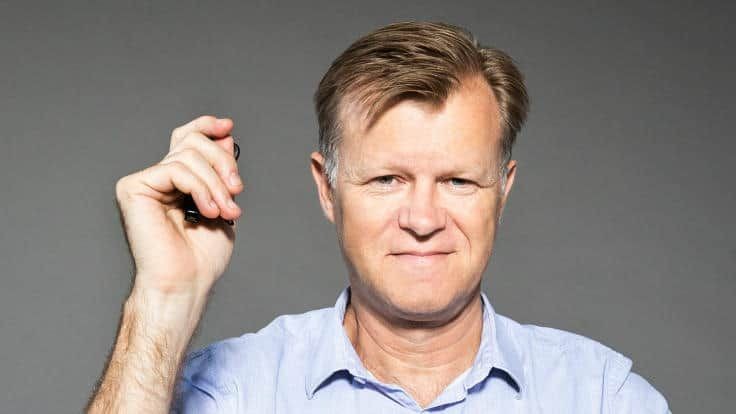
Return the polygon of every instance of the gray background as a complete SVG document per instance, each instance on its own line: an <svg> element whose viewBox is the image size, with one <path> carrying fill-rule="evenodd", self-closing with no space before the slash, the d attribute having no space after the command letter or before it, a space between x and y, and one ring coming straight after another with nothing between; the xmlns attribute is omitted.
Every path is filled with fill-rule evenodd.
<svg viewBox="0 0 736 414"><path fill-rule="evenodd" d="M308 154L317 144L311 95L330 62L357 37L384 24L405 19L441 20L468 27L485 43L505 49L514 56L527 76L533 111L513 153L520 166L484 287L498 311L519 321L575 331L602 342L634 359L634 368L665 395L676 413L730 412L734 387L736 225L734 120L734 7L713 2L474 2L420 1L250 3L146 2L0 2L0 344L0 413L78 412L83 407L113 344L121 304L129 290L131 266L113 198L116 179L157 162L166 152L171 129L203 113L233 117L243 150L239 163L249 188L239 200L245 211L231 266L217 286L193 347L259 329L278 315L331 306L346 280L333 229L322 216L308 170Z"/></svg>

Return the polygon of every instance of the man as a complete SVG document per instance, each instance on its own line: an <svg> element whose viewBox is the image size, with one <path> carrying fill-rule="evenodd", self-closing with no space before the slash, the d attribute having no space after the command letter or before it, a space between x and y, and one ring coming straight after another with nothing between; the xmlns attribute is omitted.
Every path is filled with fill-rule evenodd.
<svg viewBox="0 0 736 414"><path fill-rule="evenodd" d="M222 221L239 218L241 209L231 201L243 188L233 156L232 120L204 116L173 130L169 155L156 165L118 180L116 191L136 269L135 285L124 307L120 330L107 370L89 407L89 412L280 413L384 412L503 413L669 413L665 399L631 368L630 359L590 339L554 329L519 324L495 312L479 285L491 254L500 217L514 182L516 167L510 151L526 116L529 103L521 74L505 52L479 46L468 32L454 26L436 23L407 22L386 26L358 40L336 59L321 82L315 96L320 132L320 151L311 154L311 170L324 214L336 226L339 243L347 266L350 286L340 294L335 307L279 317L260 331L225 340L183 357L212 285L228 265L236 229ZM190 194L206 220L198 225L184 221L179 196Z"/></svg>

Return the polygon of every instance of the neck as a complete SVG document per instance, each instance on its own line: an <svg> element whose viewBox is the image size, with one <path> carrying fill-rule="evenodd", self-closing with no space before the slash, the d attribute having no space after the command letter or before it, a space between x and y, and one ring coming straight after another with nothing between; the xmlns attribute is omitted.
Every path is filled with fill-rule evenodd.
<svg viewBox="0 0 736 414"><path fill-rule="evenodd" d="M386 383L395 383L401 385L422 405L428 404L454 379L472 365L480 345L482 328L482 303L479 292L453 317L443 323L426 324L398 323L387 318L375 311L362 300L359 294L351 291L351 299L346 310L343 324L348 336L365 367L379 380Z"/></svg>

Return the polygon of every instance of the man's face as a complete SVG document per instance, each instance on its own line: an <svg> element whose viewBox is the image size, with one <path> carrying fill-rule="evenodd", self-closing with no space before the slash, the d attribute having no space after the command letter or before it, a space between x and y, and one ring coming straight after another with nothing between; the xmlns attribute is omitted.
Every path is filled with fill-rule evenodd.
<svg viewBox="0 0 736 414"><path fill-rule="evenodd" d="M439 107L416 100L402 101L389 109L368 129L350 121L339 149L338 177L335 191L331 192L319 170L324 161L318 153L313 154L313 170L320 192L320 198L327 217L336 224L343 254L349 267L352 290L368 305L390 317L418 321L438 321L451 317L475 295L492 250L498 219L513 181L515 162L510 162L505 191L500 190L500 147L501 127L498 106L490 87L481 79L466 82Z"/></svg>

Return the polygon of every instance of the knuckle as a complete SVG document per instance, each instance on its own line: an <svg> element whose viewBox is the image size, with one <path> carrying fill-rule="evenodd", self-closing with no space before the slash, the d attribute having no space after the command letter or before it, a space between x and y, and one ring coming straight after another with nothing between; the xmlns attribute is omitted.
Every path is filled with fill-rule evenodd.
<svg viewBox="0 0 736 414"><path fill-rule="evenodd" d="M121 200L125 198L127 192L128 178L130 176L124 176L117 180L115 187L115 192L116 198L117 200Z"/></svg>
<svg viewBox="0 0 736 414"><path fill-rule="evenodd" d="M180 126L175 128L174 128L171 133L171 137L170 141L171 147L172 147L178 143L183 137L184 133L184 126Z"/></svg>
<svg viewBox="0 0 736 414"><path fill-rule="evenodd" d="M187 160L192 160L198 157L199 156L199 152L191 147L181 149L177 154L180 157Z"/></svg>
<svg viewBox="0 0 736 414"><path fill-rule="evenodd" d="M164 165L172 170L173 170L173 172L177 174L181 174L188 173L189 169L186 165L186 164L181 161L177 160L173 160L168 163Z"/></svg>
<svg viewBox="0 0 736 414"><path fill-rule="evenodd" d="M238 169L237 164L230 161L225 158L221 160L217 163L217 169L225 180L229 180L231 174L233 173L238 174Z"/></svg>
<svg viewBox="0 0 736 414"><path fill-rule="evenodd" d="M170 143L171 147L175 146L178 143L184 139L187 134L187 132L194 128L196 132L204 128L204 126L213 124L217 121L217 117L207 114L206 115L202 115L194 119L188 123L184 125L179 126L172 129Z"/></svg>
<svg viewBox="0 0 736 414"><path fill-rule="evenodd" d="M228 156L225 157L225 162L228 170L239 174L239 170L237 162L232 157Z"/></svg>
<svg viewBox="0 0 736 414"><path fill-rule="evenodd" d="M226 201L231 197L229 192L227 188L222 180L218 178L214 178L210 184L212 190L212 194L216 194L221 200Z"/></svg>
<svg viewBox="0 0 736 414"><path fill-rule="evenodd" d="M172 155L171 160L182 164L186 166L193 171L201 170L200 166L204 165L208 162L203 156L197 149L191 148L183 148Z"/></svg>
<svg viewBox="0 0 736 414"><path fill-rule="evenodd" d="M178 153L176 152L170 152L157 164L162 165L164 165L169 163L173 161L174 158L178 156Z"/></svg>
<svg viewBox="0 0 736 414"><path fill-rule="evenodd" d="M171 151L156 165L166 165L172 163L179 154L178 152Z"/></svg>
<svg viewBox="0 0 736 414"><path fill-rule="evenodd" d="M219 189L218 192L219 196L223 203L227 203L228 201L232 199L232 197L229 192L223 189Z"/></svg>
<svg viewBox="0 0 736 414"><path fill-rule="evenodd" d="M179 146L190 147L195 147L201 144L205 140L209 140L205 135L200 132L195 131L191 131L183 136L179 142Z"/></svg>
<svg viewBox="0 0 736 414"><path fill-rule="evenodd" d="M208 183L212 189L213 194L217 194L219 196L224 200L230 197L229 192L222 180L217 178L212 177L215 178Z"/></svg>
<svg viewBox="0 0 736 414"><path fill-rule="evenodd" d="M206 115L202 115L196 119L197 122L202 123L212 123L216 121L218 119L214 116L209 114L204 114Z"/></svg>

